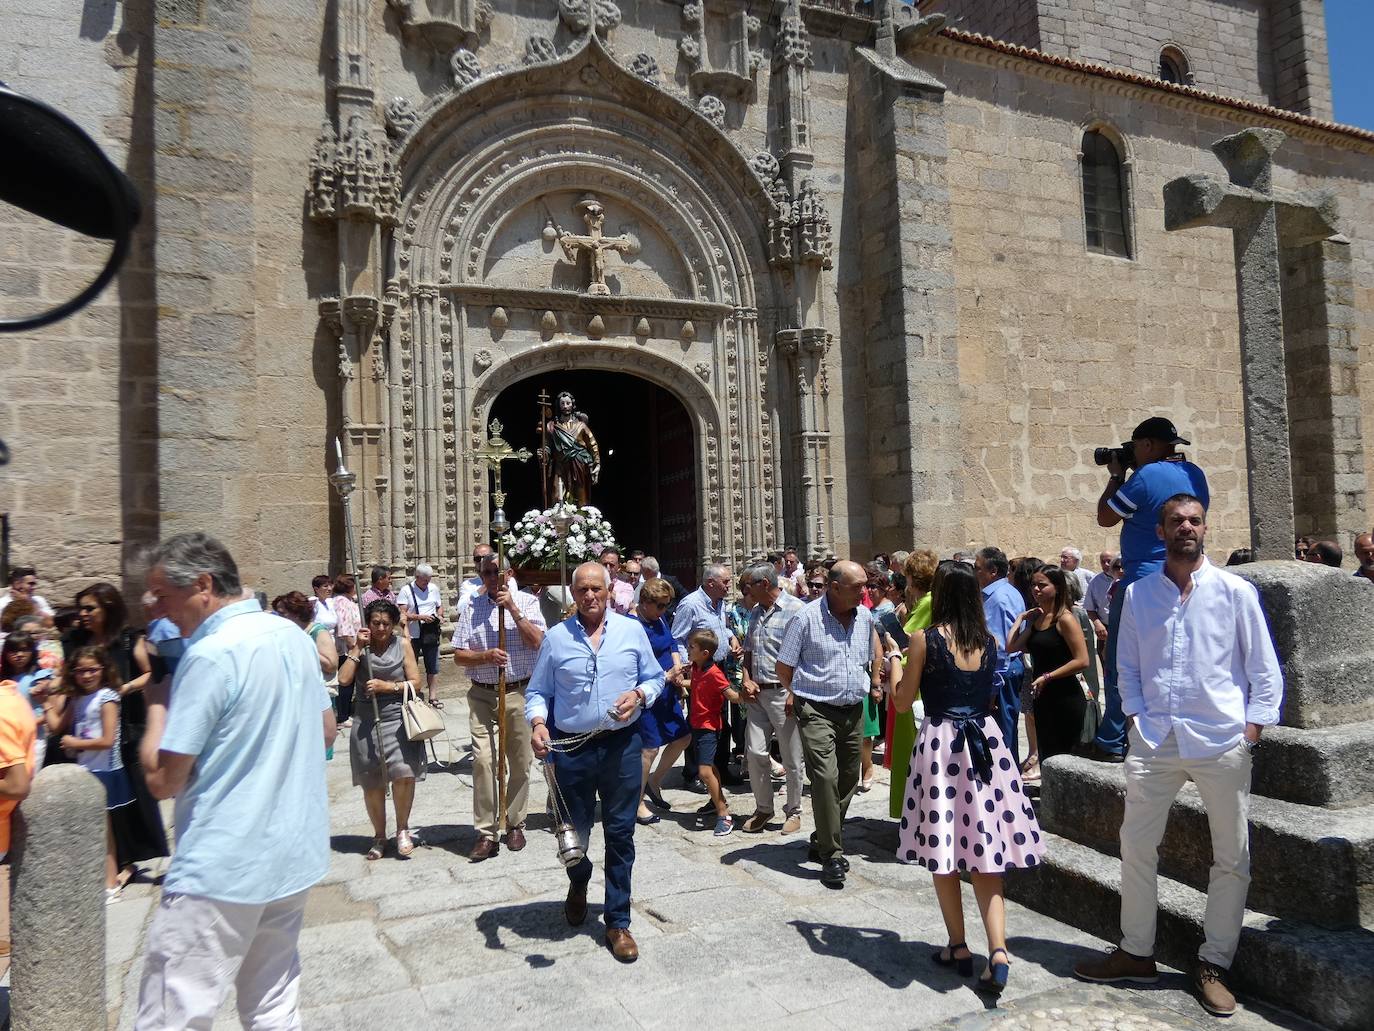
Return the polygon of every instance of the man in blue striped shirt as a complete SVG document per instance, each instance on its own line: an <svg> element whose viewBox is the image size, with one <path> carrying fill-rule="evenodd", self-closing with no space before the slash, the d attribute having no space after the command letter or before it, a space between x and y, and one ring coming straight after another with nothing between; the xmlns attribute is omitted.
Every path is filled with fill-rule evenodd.
<svg viewBox="0 0 1374 1031"><path fill-rule="evenodd" d="M865 569L853 561L839 561L830 569L827 594L816 603L804 606L789 619L774 668L786 695L786 713L796 717L802 740L804 759L812 790L813 817L816 827L810 859L822 863L821 882L830 888L843 888L849 861L843 856L842 823L860 780L863 703L869 689L880 687L881 647L872 614L859 603L867 580Z"/></svg>

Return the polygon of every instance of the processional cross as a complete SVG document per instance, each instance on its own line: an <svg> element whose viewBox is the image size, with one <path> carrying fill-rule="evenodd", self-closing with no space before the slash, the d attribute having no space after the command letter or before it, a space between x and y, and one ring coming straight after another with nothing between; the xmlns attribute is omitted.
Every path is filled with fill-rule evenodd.
<svg viewBox="0 0 1374 1031"><path fill-rule="evenodd" d="M623 253L630 251L635 243L627 236L605 237L602 232L605 216L603 206L593 194L586 193L574 207L583 217L589 235L581 236L565 233L559 234L559 242L569 262L576 262L579 252L586 250L589 258L590 276L587 294L595 296L610 296L610 290L605 281L606 253L612 251Z"/></svg>
<svg viewBox="0 0 1374 1031"><path fill-rule="evenodd" d="M471 457L489 467L495 476L495 489L491 495L496 509L504 509L505 495L502 489L501 476L501 464L507 461L526 462L534 455L524 447L516 451L501 435L503 427L499 421L493 420L489 426L489 434L485 442L471 453Z"/></svg>
<svg viewBox="0 0 1374 1031"><path fill-rule="evenodd" d="M1229 175L1229 182L1202 173L1175 178L1164 187L1165 229L1171 231L1212 225L1233 230L1240 324L1240 342L1252 543L1260 558L1290 557L1295 529L1280 272L1280 247L1304 246L1336 234L1336 201L1330 192L1288 193L1272 189L1273 155L1287 138L1281 130L1251 128L1217 141L1212 148Z"/></svg>

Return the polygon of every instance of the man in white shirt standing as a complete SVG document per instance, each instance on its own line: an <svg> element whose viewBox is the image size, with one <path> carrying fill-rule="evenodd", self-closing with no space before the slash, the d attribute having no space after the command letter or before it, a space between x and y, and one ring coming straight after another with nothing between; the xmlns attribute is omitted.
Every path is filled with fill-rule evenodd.
<svg viewBox="0 0 1374 1031"><path fill-rule="evenodd" d="M1077 964L1074 973L1085 981L1153 983L1159 975L1152 957L1156 927L1158 850L1172 802L1186 781L1195 782L1208 817L1214 847L1203 933L1194 982L1204 1009L1220 1017L1235 1012L1235 999L1224 980L1238 946L1249 882L1248 806L1253 749L1258 748L1263 728L1279 722L1283 688L1280 668L1255 586L1210 564L1203 553L1207 511L1196 496L1179 493L1163 503L1157 532L1166 545L1165 570L1144 577L1126 589L1117 656L1122 707L1130 722L1125 815L1120 834L1122 865L1121 944L1103 959Z"/></svg>
<svg viewBox="0 0 1374 1031"><path fill-rule="evenodd" d="M1117 557L1114 551L1104 550L1099 555L1099 564L1101 571L1090 579L1083 605L1096 635L1098 655L1105 661L1103 654L1108 633L1107 625L1109 618L1109 592L1114 579L1111 566Z"/></svg>
<svg viewBox="0 0 1374 1031"><path fill-rule="evenodd" d="M431 566L422 563L416 567L413 581L398 593L397 601L415 653L425 666L428 702L433 705L438 705L435 695L439 669L440 631L443 614L442 599L438 585L431 582L434 572Z"/></svg>

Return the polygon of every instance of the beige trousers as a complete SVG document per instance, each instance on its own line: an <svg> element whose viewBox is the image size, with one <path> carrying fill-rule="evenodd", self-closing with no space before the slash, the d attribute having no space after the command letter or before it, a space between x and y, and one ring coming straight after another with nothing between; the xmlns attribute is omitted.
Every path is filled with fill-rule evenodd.
<svg viewBox="0 0 1374 1031"><path fill-rule="evenodd" d="M1250 877L1248 826L1251 754L1244 741L1221 755L1202 759L1182 759L1174 733L1153 751L1132 724L1129 734L1129 752L1125 764L1127 783L1125 814L1119 837L1122 862L1121 948L1135 956L1153 955L1158 905L1157 886L1158 847L1165 832L1170 806L1187 780L1195 782L1208 817L1213 854L1204 920L1205 941L1199 951L1199 958L1228 970L1239 944Z"/></svg>
<svg viewBox="0 0 1374 1031"><path fill-rule="evenodd" d="M498 838L498 794L497 771L498 735L497 692L495 688L472 684L468 693L470 736L473 753L474 823L480 835L493 840ZM530 771L533 756L530 741L531 730L524 717L525 698L523 685L519 690L507 689L505 711L507 770L506 816L508 828L522 826L526 820Z"/></svg>

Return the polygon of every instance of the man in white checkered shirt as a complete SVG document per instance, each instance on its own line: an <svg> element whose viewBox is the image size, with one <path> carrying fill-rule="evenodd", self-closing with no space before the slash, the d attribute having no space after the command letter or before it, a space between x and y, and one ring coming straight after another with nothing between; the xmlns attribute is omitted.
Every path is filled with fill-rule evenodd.
<svg viewBox="0 0 1374 1031"><path fill-rule="evenodd" d="M507 786L507 847L514 852L523 848L532 752L529 727L524 718L525 688L531 675L546 628L537 600L531 595L502 584L501 568L495 555L485 555L477 570L484 584L460 613L452 639L455 663L467 671L472 683L468 694L470 731L473 754L474 823L480 836L469 857L477 863L499 853L497 808L498 678L503 665L506 673L505 731L509 778ZM506 649L498 648L498 623L500 610L505 609Z"/></svg>

